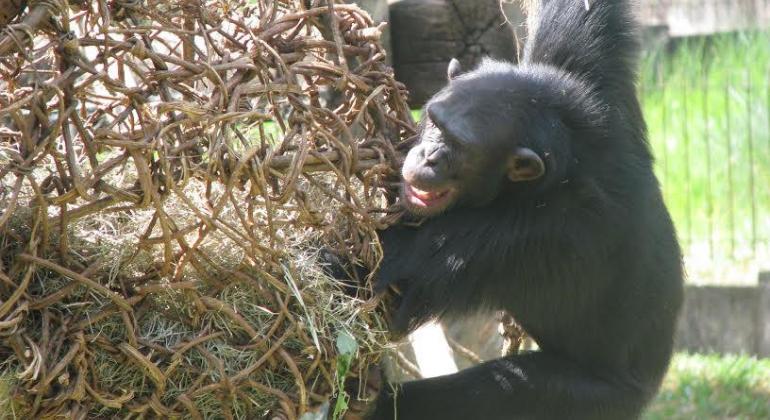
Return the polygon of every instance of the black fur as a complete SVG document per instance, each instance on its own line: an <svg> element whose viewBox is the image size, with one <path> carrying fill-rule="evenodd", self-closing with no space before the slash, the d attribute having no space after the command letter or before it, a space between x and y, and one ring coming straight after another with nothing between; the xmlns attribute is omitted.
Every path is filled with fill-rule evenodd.
<svg viewBox="0 0 770 420"><path fill-rule="evenodd" d="M449 189L454 195L417 228L396 226L381 233L385 257L376 281L379 292L395 284L403 293L393 311L392 330L401 334L434 317L458 316L480 308L508 310L538 343L541 351L500 358L451 375L405 383L394 393L385 391L377 402L372 419L476 419L627 419L637 417L657 390L671 357L674 328L682 297L682 272L679 246L654 173L645 128L635 91L636 31L625 0L591 0L587 11L582 0L551 0L540 6L538 31L530 39L520 66L488 61L469 73L453 77L446 88L429 102L421 139L404 168L406 183L415 182L420 189ZM544 161L545 173L534 181L513 182L506 177L506 158L522 147L535 152ZM426 149L439 161L426 165Z"/></svg>

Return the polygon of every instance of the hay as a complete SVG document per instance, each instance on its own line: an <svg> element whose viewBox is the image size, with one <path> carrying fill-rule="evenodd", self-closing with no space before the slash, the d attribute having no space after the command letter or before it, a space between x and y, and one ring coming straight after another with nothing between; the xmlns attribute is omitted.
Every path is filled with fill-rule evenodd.
<svg viewBox="0 0 770 420"><path fill-rule="evenodd" d="M370 303L370 288L345 286L321 273L317 250L330 246L347 258L375 268L381 255L375 231L398 218L391 191L402 138L414 133L403 86L395 81L378 41L380 28L358 7L333 1L76 1L0 1L8 25L0 25L0 361L0 416L42 418L171 417L200 418L297 418L328 401L339 411L346 405L345 377L364 385L367 368L376 361L384 341L382 318Z"/></svg>

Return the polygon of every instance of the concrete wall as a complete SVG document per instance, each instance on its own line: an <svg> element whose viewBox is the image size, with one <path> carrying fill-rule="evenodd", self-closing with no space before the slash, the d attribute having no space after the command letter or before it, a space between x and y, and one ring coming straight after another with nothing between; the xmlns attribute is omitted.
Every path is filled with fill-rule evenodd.
<svg viewBox="0 0 770 420"><path fill-rule="evenodd" d="M749 287L691 286L686 289L685 302L677 331L676 342L677 348L696 352L744 353L770 356L767 348L760 348L766 328L770 325L770 318L765 319L761 310L763 297L767 293L768 285L765 281L764 285Z"/></svg>
<svg viewBox="0 0 770 420"><path fill-rule="evenodd" d="M770 272L761 274L757 286L737 287L709 286L691 286L686 289L685 302L677 333L677 349L700 352L741 353L756 355L762 357L770 357Z"/></svg>
<svg viewBox="0 0 770 420"><path fill-rule="evenodd" d="M669 35L676 37L681 36L702 35L747 29L766 28L770 25L770 3L766 0L641 0L637 2L639 19L643 25L664 27Z"/></svg>

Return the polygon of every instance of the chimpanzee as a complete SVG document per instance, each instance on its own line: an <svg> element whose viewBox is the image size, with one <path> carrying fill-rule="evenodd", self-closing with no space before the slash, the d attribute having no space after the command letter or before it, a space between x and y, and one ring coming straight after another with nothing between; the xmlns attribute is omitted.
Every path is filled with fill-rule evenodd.
<svg viewBox="0 0 770 420"><path fill-rule="evenodd" d="M402 200L411 213L428 218L420 227L395 226L380 233L385 253L374 288L380 293L393 287L401 292L393 307L391 327L395 333L406 333L430 318L461 315L480 308L508 311L539 344L539 350L496 359L450 375L385 387L374 407L370 419L636 419L658 388L672 354L672 338L682 298L683 273L679 246L653 170L653 162L635 89L638 46L629 2L622 0L545 0L539 5L537 30L529 38L519 66L488 60L464 74L455 60L448 66L449 84L427 103L417 144L409 151L402 170Z"/></svg>

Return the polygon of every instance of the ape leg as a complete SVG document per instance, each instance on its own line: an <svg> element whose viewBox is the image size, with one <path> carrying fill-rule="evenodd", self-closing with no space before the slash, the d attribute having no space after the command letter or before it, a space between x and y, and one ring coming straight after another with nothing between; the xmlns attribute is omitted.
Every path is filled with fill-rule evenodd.
<svg viewBox="0 0 770 420"><path fill-rule="evenodd" d="M454 420L482 419L491 420L534 419L632 419L638 416L650 393L628 384L610 382L592 375L572 363L543 352L534 352L495 360L450 375L404 383L396 391L383 394L377 403L372 419L427 420L433 419Z"/></svg>

